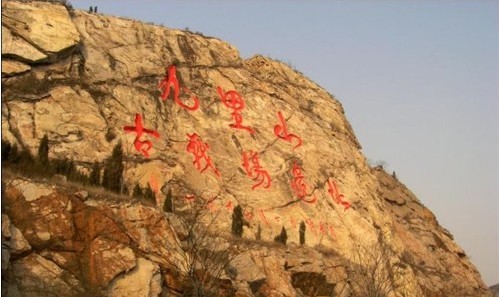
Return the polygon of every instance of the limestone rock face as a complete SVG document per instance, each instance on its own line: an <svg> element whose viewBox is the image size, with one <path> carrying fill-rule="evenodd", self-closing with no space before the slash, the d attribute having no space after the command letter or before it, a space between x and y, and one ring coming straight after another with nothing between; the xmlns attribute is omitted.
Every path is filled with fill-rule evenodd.
<svg viewBox="0 0 499 297"><path fill-rule="evenodd" d="M61 5L56 5L44 2L23 3L11 1L6 1L2 3L2 25L10 29L17 36L19 36L34 47L50 55L55 54L68 49L79 43L80 38L74 24L71 20L65 7ZM16 55L20 55L11 43L5 46L14 50ZM25 49L20 49L21 53Z"/></svg>
<svg viewBox="0 0 499 297"><path fill-rule="evenodd" d="M2 74L6 76L10 76L23 73L29 71L31 67L21 62L15 61L6 60L2 60Z"/></svg>
<svg viewBox="0 0 499 297"><path fill-rule="evenodd" d="M115 17L76 11L70 17L64 6L43 2L3 1L2 6L2 54L6 68L2 74L2 138L35 155L43 135L49 137L49 157L54 159L69 158L84 172L89 172L92 162L104 162L118 142L123 142L126 158L125 184L130 193L136 184L156 184L158 191L153 207L126 201L114 201L90 191L84 198L78 198L73 190L16 178L8 179L2 213L14 228L7 228L10 236L1 239L7 243L18 242L1 252L7 256L6 281L12 292L30 293L31 285L16 278L23 273L32 276L27 263L56 271L63 283L55 282L46 288L64 287L66 291L115 296L156 296L161 293L182 295L182 272L172 266L172 259L187 258L178 240L189 236L161 211L167 193L171 190L175 211L188 212L201 203L214 219L210 227L221 238L230 237L233 208L240 204L245 218L243 240L263 243L236 258L231 265L230 277L221 280L227 290L238 296L321 296L350 290L351 267L367 266L354 252L381 243L389 248L386 265L395 267L404 280L404 290L411 296L443 296L451 282L455 296L491 296L468 257L436 219L403 185L381 171L370 168L340 103L336 98L300 73L281 63L259 55L243 61L235 47L216 38ZM136 126L137 115L141 116L144 128L158 132L159 139L146 132L139 140L152 142L148 158L134 147L136 133L124 130L125 126ZM167 67L176 64L177 97L172 83L169 96L163 101L158 87ZM288 249L275 245L272 241L285 227ZM299 246L301 222L306 226L304 246ZM196 164L194 153L206 152L200 164ZM193 105L196 97L200 107L194 111L181 107ZM193 147L196 134L202 147Z"/></svg>
<svg viewBox="0 0 499 297"><path fill-rule="evenodd" d="M22 294L21 296L39 297L42 296L78 296L82 292L80 283L75 277L59 267L54 263L34 253L33 253L13 263L13 273L17 281L17 288ZM7 295L13 290L8 290Z"/></svg>
<svg viewBox="0 0 499 297"><path fill-rule="evenodd" d="M12 34L11 31L4 26L2 26L2 55L9 56L13 56L22 60L33 62L38 62L44 60L48 56L41 52L36 48L23 39Z"/></svg>
<svg viewBox="0 0 499 297"><path fill-rule="evenodd" d="M149 261L142 258L138 258L136 267L127 274L116 279L110 287L109 297L143 297L158 296L161 292L161 275L159 272L159 266Z"/></svg>

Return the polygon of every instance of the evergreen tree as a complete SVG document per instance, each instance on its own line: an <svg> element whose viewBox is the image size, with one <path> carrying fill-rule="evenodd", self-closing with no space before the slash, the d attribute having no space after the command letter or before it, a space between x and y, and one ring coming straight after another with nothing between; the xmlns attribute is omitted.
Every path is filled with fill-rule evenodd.
<svg viewBox="0 0 499 297"><path fill-rule="evenodd" d="M169 188L165 201L164 200L163 211L166 212L173 213L173 204L172 193L171 188Z"/></svg>
<svg viewBox="0 0 499 297"><path fill-rule="evenodd" d="M42 139L41 139L39 148L38 149L38 154L37 159L38 161L41 165L46 166L49 164L48 156L49 148L49 143L47 134L45 134Z"/></svg>
<svg viewBox="0 0 499 297"><path fill-rule="evenodd" d="M119 143L114 147L111 157L107 159L104 168L104 172L102 182L102 186L107 189L117 193L121 193L122 182L123 178L122 178L124 167L123 163L124 157L122 146L121 142L117 142Z"/></svg>
<svg viewBox="0 0 499 297"><path fill-rule="evenodd" d="M96 5L94 8L94 12L97 13L98 9L98 8Z"/></svg>
<svg viewBox="0 0 499 297"><path fill-rule="evenodd" d="M144 191L143 194L144 198L146 198L146 199L154 202L155 203L156 201L155 194L152 189L150 185L148 185Z"/></svg>
<svg viewBox="0 0 499 297"><path fill-rule="evenodd" d="M255 236L256 238L256 240L261 240L261 237L262 229L260 224L258 224L258 226L257 231Z"/></svg>
<svg viewBox="0 0 499 297"><path fill-rule="evenodd" d="M75 181L77 180L77 171L73 160L72 159L67 163L66 168L66 172L65 174L68 180Z"/></svg>
<svg viewBox="0 0 499 297"><path fill-rule="evenodd" d="M7 161L14 163L17 163L19 160L20 154L19 156L19 151L17 145L18 144L13 144L11 148L8 155Z"/></svg>
<svg viewBox="0 0 499 297"><path fill-rule="evenodd" d="M306 226L304 222L302 221L301 221L299 229L299 235L300 245L306 244L305 243L305 236Z"/></svg>
<svg viewBox="0 0 499 297"><path fill-rule="evenodd" d="M93 13L93 8L94 7L90 6L89 11L89 13Z"/></svg>
<svg viewBox="0 0 499 297"><path fill-rule="evenodd" d="M12 147L10 143L10 142L7 141L2 139L1 142L1 160L4 161L8 160L11 152L12 151Z"/></svg>
<svg viewBox="0 0 499 297"><path fill-rule="evenodd" d="M137 183L134 188L133 190L132 197L137 198L139 198L143 196L143 193L141 188L139 184Z"/></svg>
<svg viewBox="0 0 499 297"><path fill-rule="evenodd" d="M286 230L283 225L280 235L276 236L275 235L274 241L282 243L284 245L286 245L287 239L287 237L288 239Z"/></svg>
<svg viewBox="0 0 499 297"><path fill-rule="evenodd" d="M98 162L94 162L89 178L89 182L91 186L92 185L96 186L100 185L100 179L101 173L100 166Z"/></svg>
<svg viewBox="0 0 499 297"><path fill-rule="evenodd" d="M242 206L238 205L234 208L232 216L232 234L238 237L241 237L243 233L243 223L244 225Z"/></svg>

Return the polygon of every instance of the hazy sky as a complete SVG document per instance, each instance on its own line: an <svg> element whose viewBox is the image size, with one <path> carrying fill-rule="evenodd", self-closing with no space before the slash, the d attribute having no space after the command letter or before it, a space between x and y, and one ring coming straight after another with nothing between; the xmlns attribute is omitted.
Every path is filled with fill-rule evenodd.
<svg viewBox="0 0 499 297"><path fill-rule="evenodd" d="M388 170L395 170L398 176L437 217L440 223L452 233L480 271L487 285L499 283L498 206L498 80L498 1L423 1L320 1L303 3L296 1L139 1L90 1L70 0L75 8L88 9L90 5L98 5L98 12L149 21L172 28L185 28L228 41L239 49L242 57L247 58L255 54L262 54L290 63L339 99L367 157L375 161L383 160L389 165Z"/></svg>

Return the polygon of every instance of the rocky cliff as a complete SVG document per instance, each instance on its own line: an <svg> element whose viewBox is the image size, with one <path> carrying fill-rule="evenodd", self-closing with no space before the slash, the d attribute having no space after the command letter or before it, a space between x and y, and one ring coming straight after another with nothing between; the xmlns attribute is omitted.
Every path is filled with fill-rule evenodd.
<svg viewBox="0 0 499 297"><path fill-rule="evenodd" d="M359 293L365 285L359 274L387 275L391 288L389 296L492 296L467 256L429 210L397 180L382 170L370 168L339 102L325 90L288 66L261 56L242 61L235 47L216 38L115 17L67 10L64 6L50 3L3 1L2 8L2 138L35 154L44 134L49 138L49 158L71 158L82 172L89 172L92 162L104 162L118 142L122 142L126 150L125 184L130 191L136 183L157 185L156 205L106 199L105 194L89 194L85 191L14 176L4 177L5 192L2 198L2 290L8 296L169 296L183 293L178 270L170 260L187 253L180 243L182 231L172 223L175 219L161 210L168 190L173 194L175 207L186 212L200 204L215 218L208 228L213 239L221 241L220 246L231 246L230 234L233 210L236 205L243 206L245 221L243 236L248 248L238 254L220 280L227 296L338 296ZM285 247L269 244L285 227L289 244ZM301 221L306 225L306 244L299 245ZM382 260L381 271L371 265L379 255Z"/></svg>

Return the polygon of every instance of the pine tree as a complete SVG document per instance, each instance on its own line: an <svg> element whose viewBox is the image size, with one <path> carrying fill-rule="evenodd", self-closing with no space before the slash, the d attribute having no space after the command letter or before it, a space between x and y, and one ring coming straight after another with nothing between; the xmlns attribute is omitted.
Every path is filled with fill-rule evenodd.
<svg viewBox="0 0 499 297"><path fill-rule="evenodd" d="M137 183L134 188L133 190L132 197L137 198L139 198L143 196L143 193L141 188L139 184Z"/></svg>
<svg viewBox="0 0 499 297"><path fill-rule="evenodd" d="M144 198L146 198L146 199L154 202L155 203L156 201L155 194L152 189L150 185L148 185L145 189L143 193Z"/></svg>
<svg viewBox="0 0 499 297"><path fill-rule="evenodd" d="M48 156L49 148L49 143L47 134L45 134L41 140L40 142L40 146L39 146L37 159L38 161L41 165L46 166L49 164Z"/></svg>
<svg viewBox="0 0 499 297"><path fill-rule="evenodd" d="M163 211L166 212L173 213L173 204L172 193L171 188L169 188L165 201L164 200Z"/></svg>
<svg viewBox="0 0 499 297"><path fill-rule="evenodd" d="M4 161L8 160L11 152L12 151L12 147L9 141L1 139L1 160Z"/></svg>
<svg viewBox="0 0 499 297"><path fill-rule="evenodd" d="M11 148L11 149L8 156L7 161L9 161L13 163L17 163L19 161L20 155L17 145L18 144L14 144Z"/></svg>
<svg viewBox="0 0 499 297"><path fill-rule="evenodd" d="M255 236L256 238L256 240L261 240L261 237L262 229L260 224L258 224L258 226L257 231Z"/></svg>
<svg viewBox="0 0 499 297"><path fill-rule="evenodd" d="M89 13L93 13L93 8L94 7L90 6L89 11Z"/></svg>
<svg viewBox="0 0 499 297"><path fill-rule="evenodd" d="M288 239L286 230L283 225L280 235L276 236L275 235L274 241L282 243L284 245L286 245L287 239L287 237Z"/></svg>
<svg viewBox="0 0 499 297"><path fill-rule="evenodd" d="M301 221L299 229L299 235L300 245L304 245L305 243L305 236L306 226L304 222L302 221Z"/></svg>
<svg viewBox="0 0 499 297"><path fill-rule="evenodd" d="M100 185L100 179L101 173L100 166L98 162L94 162L89 178L89 182L91 186L92 185L96 186Z"/></svg>
<svg viewBox="0 0 499 297"><path fill-rule="evenodd" d="M234 208L232 216L232 234L238 237L242 237L243 231L243 223L244 225L243 218L243 213L242 208L239 204Z"/></svg>
<svg viewBox="0 0 499 297"><path fill-rule="evenodd" d="M111 157L107 159L105 164L103 177L102 184L103 187L114 192L119 193L121 192L122 182L122 178L124 167L123 163L124 157L121 142L117 142L119 143L114 147Z"/></svg>

